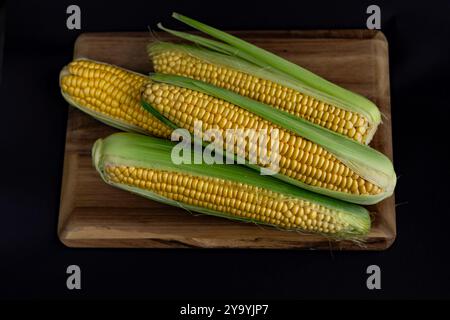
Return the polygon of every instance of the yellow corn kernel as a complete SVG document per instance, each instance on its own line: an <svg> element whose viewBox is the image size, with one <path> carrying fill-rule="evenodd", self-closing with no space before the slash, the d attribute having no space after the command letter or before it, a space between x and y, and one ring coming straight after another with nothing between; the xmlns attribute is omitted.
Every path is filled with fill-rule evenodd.
<svg viewBox="0 0 450 320"><path fill-rule="evenodd" d="M62 73L61 82L61 88L64 93L68 94L75 104L109 117L113 120L118 120L132 126L138 127L144 132L155 136L167 138L170 137L171 130L161 122L146 111L140 104L141 98L141 94L143 87L148 81L145 76L131 72L115 66L88 60L75 60L66 67L67 73Z"/></svg>

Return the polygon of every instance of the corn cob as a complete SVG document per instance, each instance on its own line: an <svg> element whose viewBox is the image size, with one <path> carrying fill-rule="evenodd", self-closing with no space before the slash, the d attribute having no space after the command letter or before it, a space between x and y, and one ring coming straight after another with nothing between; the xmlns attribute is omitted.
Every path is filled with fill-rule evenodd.
<svg viewBox="0 0 450 320"><path fill-rule="evenodd" d="M154 56L155 68L160 72L187 76L223 87L248 96L278 108L366 144L370 142L381 120L381 115L376 105L364 97L336 85L305 69L276 55L229 34L177 13L172 13L174 18L223 42L217 41L186 33L169 29L158 24L159 28L184 39L212 50L221 54L186 46L169 47L165 44L155 44L153 49L150 45L150 54ZM257 89L248 90L247 83L256 85Z"/></svg>
<svg viewBox="0 0 450 320"><path fill-rule="evenodd" d="M357 239L367 234L370 228L370 218L367 210L361 207L308 192L266 176L261 176L253 170L240 166L195 164L174 165L170 155L174 144L168 141L129 133L116 133L103 140L97 140L92 149L93 162L95 167L105 182L117 187L160 202L203 213L243 221L269 225L284 229L318 233L337 239Z"/></svg>
<svg viewBox="0 0 450 320"><path fill-rule="evenodd" d="M63 97L72 105L85 112L97 119L107 124L126 131L133 131L165 138L169 138L171 133L170 129L142 108L140 103L142 90L144 85L148 80L144 75L132 72L109 64L84 59L73 61L61 71L60 78L60 85Z"/></svg>
<svg viewBox="0 0 450 320"><path fill-rule="evenodd" d="M212 129L224 131L237 128L258 130L267 128L268 132L279 129L279 172L276 177L309 190L347 201L363 204L373 204L391 195L395 186L396 179L392 164L385 156L375 150L327 130L273 108L268 108L262 103L193 79L170 75L156 74L150 76L153 83L147 84L143 94L143 106L162 121L176 128L183 128L194 134L194 121L201 120L204 126L204 131ZM259 147L250 138L245 150L241 148L245 158L249 160L250 151ZM256 166L263 167L268 165L259 161ZM272 143L269 138L268 146Z"/></svg>
<svg viewBox="0 0 450 320"><path fill-rule="evenodd" d="M151 58L156 72L184 76L212 84L219 87L227 89L277 108L343 135L362 143L368 143L375 132L380 120L378 109L375 108L375 120L372 114L362 109L343 105L339 107L339 103L305 86L300 85L284 76L256 66L238 58L191 46L160 42L156 42L148 45L148 51Z"/></svg>

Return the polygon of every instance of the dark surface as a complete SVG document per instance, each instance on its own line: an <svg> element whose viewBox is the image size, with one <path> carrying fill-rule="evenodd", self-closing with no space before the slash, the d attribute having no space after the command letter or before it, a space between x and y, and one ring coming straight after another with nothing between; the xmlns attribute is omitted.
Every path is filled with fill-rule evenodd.
<svg viewBox="0 0 450 320"><path fill-rule="evenodd" d="M0 2L0 86L1 84L2 69L3 59L3 51L4 41L5 31L4 33L5 25L5 11L4 4L3 0L1 1Z"/></svg>
<svg viewBox="0 0 450 320"><path fill-rule="evenodd" d="M434 298L450 296L450 284L448 250L450 237L448 201L450 172L447 155L449 151L448 132L449 107L450 1L425 2L421 4L378 2L382 10L382 29L390 44L391 83L395 167L399 177L396 191L398 236L393 246L387 252L343 252L212 250L122 250L68 249L59 242L56 234L67 109L58 89L58 72L71 58L73 43L79 32L65 29L66 8L71 2L10 1L6 6L6 32L0 98L2 124L0 128L1 149L0 232L0 298L101 298L111 297L136 298L323 298ZM175 10L224 29L305 29L364 28L367 16L365 10L373 2L347 1L271 3L265 6L261 2L225 1L213 3L162 1L157 2L129 0L116 5L106 1L76 1L82 12L82 31L142 31L162 20L167 26L181 27L169 18L170 12ZM66 290L66 266L76 264L82 268L82 291ZM366 267L372 264L380 265L382 273L382 290L370 291L366 289Z"/></svg>

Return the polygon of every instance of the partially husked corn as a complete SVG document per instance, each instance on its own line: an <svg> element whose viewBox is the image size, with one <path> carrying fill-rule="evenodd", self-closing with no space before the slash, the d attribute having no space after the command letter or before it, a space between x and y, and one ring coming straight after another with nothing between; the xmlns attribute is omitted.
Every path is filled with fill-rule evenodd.
<svg viewBox="0 0 450 320"><path fill-rule="evenodd" d="M268 121L240 107L223 100L203 93L172 85L156 83L148 83L143 93L144 100L178 127L186 129L190 132L194 132L194 121L199 120L203 121L203 130L216 129L224 131L228 129L251 129L258 130L265 129L269 132L274 129L279 129L279 158L280 173L309 185L355 195L377 195L382 191L379 187L364 179L322 147L306 139ZM257 148L256 143L249 139L245 153L246 158L249 159L249 150ZM268 146L272 142L269 136Z"/></svg>
<svg viewBox="0 0 450 320"><path fill-rule="evenodd" d="M302 92L250 73L244 69L233 68L217 62L212 62L194 55L199 50L179 48L175 45L171 45L165 50L159 49L162 45L157 43L149 46L152 61L156 72L183 76L209 83L218 87L224 88L272 106L309 121L362 143L368 142L367 135L372 129L367 117L361 114L347 110L326 102ZM156 47L153 53L152 46Z"/></svg>
<svg viewBox="0 0 450 320"><path fill-rule="evenodd" d="M332 234L338 233L348 227L348 223L344 223L338 219L338 212L304 200L292 199L281 194L264 188L218 178L198 176L164 170L158 170L131 166L115 165L109 165L105 167L106 178L115 183L120 183L152 191L160 195L186 204L203 207L242 218L246 218L289 229L301 229L305 231Z"/></svg>
<svg viewBox="0 0 450 320"><path fill-rule="evenodd" d="M216 86L225 85L239 94L250 95L247 85L264 80L271 80L264 84L263 90L257 89L255 95L259 101L277 108L289 113L302 120L309 117L309 122L333 129L339 134L349 137L354 141L359 141L368 145L381 122L381 113L375 104L364 96L343 88L300 66L273 53L233 35L181 14L174 12L171 17L211 37L207 38L201 36L174 30L165 27L160 23L159 28L175 36L193 43L196 46L178 45L161 42L153 43L147 48L151 56L170 51L182 51L199 60L180 59L180 69L185 64L194 63L184 71L186 76L194 74L205 81L217 81ZM290 90L283 91L276 84L293 89L301 94L296 96ZM219 69L214 66L233 70L230 79L225 79L231 74L222 70L219 77ZM174 60L168 63L171 70L177 69L178 60ZM282 102L286 98L278 100L285 92L288 99L283 107ZM332 107L339 109L339 114L330 113ZM364 119L356 119L352 123L353 114ZM292 99L301 98L300 104ZM350 114L342 114L343 109ZM330 109L325 111L326 104ZM320 110L322 102L324 110ZM328 119L333 114L333 120ZM205 75L200 74L205 70Z"/></svg>
<svg viewBox="0 0 450 320"><path fill-rule="evenodd" d="M68 65L62 72L60 81L62 91L68 99L70 103L86 112L90 111L99 116L100 120L105 120L110 124L116 123L120 127L131 128L135 128L141 132L160 137L169 138L171 133L170 129L146 111L140 104L142 88L148 81L147 77L112 65L89 60L75 60Z"/></svg>
<svg viewBox="0 0 450 320"><path fill-rule="evenodd" d="M107 183L151 199L186 209L242 221L265 224L284 229L318 233L335 238L352 239L366 235L370 228L370 218L366 209L361 207L308 192L266 176L262 176L250 169L240 166L219 164L207 165L203 164L195 165L188 164L174 165L171 159L171 152L174 144L169 141L127 133L117 133L105 139L98 139L93 147L92 153L94 165L101 176Z"/></svg>

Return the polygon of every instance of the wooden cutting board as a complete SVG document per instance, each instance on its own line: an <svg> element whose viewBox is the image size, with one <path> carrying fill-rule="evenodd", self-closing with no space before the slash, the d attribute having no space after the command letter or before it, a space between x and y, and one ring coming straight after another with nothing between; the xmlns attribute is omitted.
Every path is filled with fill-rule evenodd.
<svg viewBox="0 0 450 320"><path fill-rule="evenodd" d="M373 213L373 227L365 245L344 241L332 242L320 236L299 234L205 215L189 213L183 210L151 201L104 184L91 165L90 149L94 141L116 131L73 108L69 108L58 230L59 237L64 244L71 247L138 247L161 248L291 248L354 250L382 250L388 248L394 241L396 233L394 196L368 209ZM256 31L234 32L239 36L305 67L351 90L361 93L376 103L385 117L371 145L392 158L392 145L388 56L388 44L382 32L366 30L335 30L331 31ZM145 45L150 41L174 39L161 34L152 35L148 33L91 33L81 35L75 43L74 58L85 57L114 64L143 73L151 71L152 67L146 55Z"/></svg>

